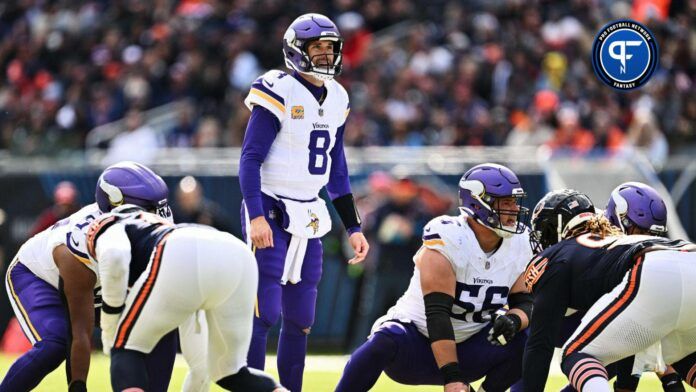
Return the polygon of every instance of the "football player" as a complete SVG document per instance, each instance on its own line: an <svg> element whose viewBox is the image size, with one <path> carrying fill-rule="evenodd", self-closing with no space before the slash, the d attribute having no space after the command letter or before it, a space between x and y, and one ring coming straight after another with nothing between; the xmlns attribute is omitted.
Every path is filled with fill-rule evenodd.
<svg viewBox="0 0 696 392"><path fill-rule="evenodd" d="M249 366L264 369L268 330L283 316L278 346L278 367L281 383L294 392L301 389L308 334L314 321L317 289L322 270L322 246L320 238L331 229L331 220L325 203L318 195L324 185L348 233L348 240L356 255L349 263L357 263L365 259L369 246L361 231L360 220L351 191L343 145L343 135L350 106L347 91L333 78L341 72L343 39L335 25L328 17L318 14L305 14L292 21L283 38L283 51L286 65L291 72L269 71L253 83L245 102L251 113L242 148L239 176L243 196L242 219L244 239L254 247L260 274L252 340L248 358Z"/></svg>
<svg viewBox="0 0 696 392"><path fill-rule="evenodd" d="M90 361L92 332L95 321L95 309L101 306L99 282L94 270L88 268L87 258L84 238L89 223L104 212L123 202L133 203L166 216L171 216L167 201L167 187L160 177L143 165L131 162L121 162L104 170L99 179L96 190L96 202L85 207L28 240L21 248L8 269L6 277L6 288L15 313L25 334L32 344L32 349L17 359L8 371L0 385L0 391L28 391L37 386L42 379L67 359L66 370L70 391L84 391ZM152 376L152 390L167 391L176 351L176 336L174 332L162 340L155 351L148 357L147 367Z"/></svg>
<svg viewBox="0 0 696 392"><path fill-rule="evenodd" d="M605 208L604 215L614 226L619 228L626 234L640 234L664 237L667 233L667 211L665 203L656 190L645 184L638 182L627 182L620 185L613 190Z"/></svg>
<svg viewBox="0 0 696 392"><path fill-rule="evenodd" d="M696 254L692 253L696 248L693 244L647 236L626 236L603 216L595 214L595 208L588 197L576 191L566 189L548 193L535 207L532 217L532 232L530 236L536 255L525 271L525 282L534 296L534 317L531 322L530 335L525 352L523 379L525 391L543 391L556 337L565 313L570 309L587 312L578 327L563 346L562 368L577 391L609 391L608 376L605 365L646 350L661 341L661 354L654 357L652 365L658 370L664 370L662 359L673 366L692 386L696 381L696 324L696 290L691 283L696 277Z"/></svg>
<svg viewBox="0 0 696 392"><path fill-rule="evenodd" d="M105 353L111 354L111 379L113 391L149 391L145 359L160 339L200 311L204 312L208 327L207 360L210 379L227 390L255 392L287 391L266 374L246 367L246 356L251 335L254 301L258 278L257 267L252 253L247 245L230 234L206 226L186 224L176 226L160 216L146 212L138 206L125 204L114 209L111 213L102 215L91 224L86 239L89 254L88 265L97 271L102 285L103 303L101 313L102 340Z"/></svg>
<svg viewBox="0 0 696 392"><path fill-rule="evenodd" d="M531 256L527 229L523 222L528 210L519 205L525 194L516 175L509 168L494 164L481 164L472 168L464 174L459 183L459 194L462 214L458 216L440 216L430 221L423 231L423 245L413 258L415 263L414 273L407 291L387 313L376 322L368 340L351 355L336 391L369 391L383 371L391 378L399 383L415 385L443 385L446 392L470 390L468 384L485 376L481 389L487 391L504 391L520 378L522 356L526 335L518 332L526 327L531 313L531 296L526 292L522 273Z"/></svg>
<svg viewBox="0 0 696 392"><path fill-rule="evenodd" d="M620 228L624 234L639 234L659 236L666 236L667 211L665 204L661 197L651 186L638 182L627 182L618 186L613 190L604 210L603 214L615 227ZM640 378L632 375L634 364L634 357L628 357L607 367L609 378L616 374L615 390L624 392L633 391L637 389ZM564 320L561 334L555 346L560 348L576 329L580 323L584 312L578 312ZM669 366L666 375L660 377L665 391L677 391L684 391L679 375ZM562 391L574 390L571 385Z"/></svg>

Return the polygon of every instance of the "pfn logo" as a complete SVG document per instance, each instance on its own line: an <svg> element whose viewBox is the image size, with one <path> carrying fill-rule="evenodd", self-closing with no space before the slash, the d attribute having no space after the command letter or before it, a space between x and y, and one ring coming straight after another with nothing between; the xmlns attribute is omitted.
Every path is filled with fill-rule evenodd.
<svg viewBox="0 0 696 392"><path fill-rule="evenodd" d="M640 87L649 80L657 66L659 59L658 47L654 37L650 31L639 23L629 20L621 20L610 23L600 30L593 43L592 60L594 70L597 76L606 84L618 90L630 90Z"/></svg>
<svg viewBox="0 0 696 392"><path fill-rule="evenodd" d="M626 61L631 59L634 56L631 54L626 54L626 46L640 46L642 43L642 41L615 41L610 44L608 49L610 57L614 59L619 60L621 63L620 73L625 75L626 71ZM616 51L617 46L619 51L617 53Z"/></svg>

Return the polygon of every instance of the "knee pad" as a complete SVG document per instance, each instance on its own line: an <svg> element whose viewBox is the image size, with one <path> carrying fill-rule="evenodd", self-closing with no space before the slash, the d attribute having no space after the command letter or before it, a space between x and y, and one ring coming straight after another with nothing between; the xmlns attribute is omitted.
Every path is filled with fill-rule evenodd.
<svg viewBox="0 0 696 392"><path fill-rule="evenodd" d="M696 388L696 353L693 353L688 356L671 365L681 376L686 383L691 386Z"/></svg>
<svg viewBox="0 0 696 392"><path fill-rule="evenodd" d="M117 349L111 351L111 380L113 391L123 391L132 388L139 388L144 390L148 390L148 377L146 363L145 359L146 355L137 351L126 349Z"/></svg>
<svg viewBox="0 0 696 392"><path fill-rule="evenodd" d="M577 391L581 391L584 384L589 380L596 377L601 377L608 381L608 375L604 365L595 358L587 354L576 352L563 358L561 365L561 368L568 378L571 384Z"/></svg>

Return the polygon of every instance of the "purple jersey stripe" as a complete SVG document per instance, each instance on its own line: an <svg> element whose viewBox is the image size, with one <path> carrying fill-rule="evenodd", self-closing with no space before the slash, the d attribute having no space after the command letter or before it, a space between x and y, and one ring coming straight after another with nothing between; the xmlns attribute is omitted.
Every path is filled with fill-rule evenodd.
<svg viewBox="0 0 696 392"><path fill-rule="evenodd" d="M435 233L431 234L425 235L423 237L423 241L424 240L441 239L441 236L439 234Z"/></svg>

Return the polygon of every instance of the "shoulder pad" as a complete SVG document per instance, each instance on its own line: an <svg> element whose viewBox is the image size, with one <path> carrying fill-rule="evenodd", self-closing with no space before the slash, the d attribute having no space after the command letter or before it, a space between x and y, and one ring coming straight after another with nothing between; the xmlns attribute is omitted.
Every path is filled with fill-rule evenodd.
<svg viewBox="0 0 696 392"><path fill-rule="evenodd" d="M254 81L251 86L248 94L244 102L247 107L252 110L254 105L259 105L267 109L282 121L286 113L285 100L289 88L289 82L292 77L284 72L276 70L271 70L266 73Z"/></svg>

